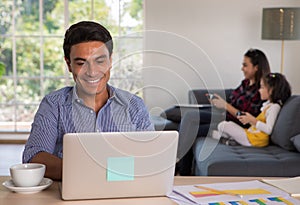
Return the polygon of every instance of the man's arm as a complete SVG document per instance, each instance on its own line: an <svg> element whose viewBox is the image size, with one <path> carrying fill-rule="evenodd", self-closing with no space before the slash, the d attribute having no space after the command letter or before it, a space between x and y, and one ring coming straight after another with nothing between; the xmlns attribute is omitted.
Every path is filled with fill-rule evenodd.
<svg viewBox="0 0 300 205"><path fill-rule="evenodd" d="M31 160L30 162L33 163L41 163L46 165L46 169L45 176L54 180L61 180L62 178L62 159L56 156L46 152L40 152L34 156Z"/></svg>
<svg viewBox="0 0 300 205"><path fill-rule="evenodd" d="M136 131L154 131L155 129L153 124L150 119L150 115L142 99L138 97L136 97L136 102L132 104L135 106L132 106L129 108L131 112L132 118L132 123L136 124Z"/></svg>

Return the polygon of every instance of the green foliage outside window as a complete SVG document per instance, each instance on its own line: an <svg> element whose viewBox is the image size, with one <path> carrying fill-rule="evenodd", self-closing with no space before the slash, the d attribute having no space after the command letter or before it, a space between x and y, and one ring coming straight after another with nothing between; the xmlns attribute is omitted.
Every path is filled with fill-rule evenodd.
<svg viewBox="0 0 300 205"><path fill-rule="evenodd" d="M1 77L5 72L5 64L2 62L0 62L0 79Z"/></svg>
<svg viewBox="0 0 300 205"><path fill-rule="evenodd" d="M65 29L64 0L43 0L43 6L42 16L40 16L39 6L39 1L33 0L2 0L0 3L0 76L3 75L0 79L0 122L31 122L38 105L43 96L48 93L72 83L72 79L65 65L62 46ZM124 1L121 16L125 16L125 13L130 13L131 17L141 22L133 28L121 27L111 13L111 9L106 0L68 0L69 17L69 25L84 20L91 20L99 22L108 28L114 37L120 34L124 35L129 31L131 32L142 28L141 13L141 8L142 0ZM140 86L140 75L134 70L140 66L142 57L139 55L129 59L125 59L122 63L118 62L114 68L111 82L116 86L131 91ZM132 47L141 47L141 39L135 40L131 39L133 45L117 40L115 42L115 48L116 56L120 57L126 54Z"/></svg>

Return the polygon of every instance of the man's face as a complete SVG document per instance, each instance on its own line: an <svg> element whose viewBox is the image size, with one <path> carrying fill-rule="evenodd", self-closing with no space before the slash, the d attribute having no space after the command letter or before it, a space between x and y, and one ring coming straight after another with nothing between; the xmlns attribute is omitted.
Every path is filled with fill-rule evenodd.
<svg viewBox="0 0 300 205"><path fill-rule="evenodd" d="M74 80L77 86L77 90L79 97L90 96L94 96L102 93L106 91L106 85L110 77L111 59L108 50L106 46L103 42L97 41L93 41L76 44L71 47L70 56L70 63L66 59L69 70L73 75Z"/></svg>

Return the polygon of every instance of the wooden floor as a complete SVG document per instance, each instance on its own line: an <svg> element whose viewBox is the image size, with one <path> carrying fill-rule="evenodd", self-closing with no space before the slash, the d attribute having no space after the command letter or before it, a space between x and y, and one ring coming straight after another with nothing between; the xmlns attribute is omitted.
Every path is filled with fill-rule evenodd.
<svg viewBox="0 0 300 205"><path fill-rule="evenodd" d="M6 176L10 175L9 172L9 167L12 165L23 162L22 161L22 153L24 148L24 144L0 144L0 176Z"/></svg>

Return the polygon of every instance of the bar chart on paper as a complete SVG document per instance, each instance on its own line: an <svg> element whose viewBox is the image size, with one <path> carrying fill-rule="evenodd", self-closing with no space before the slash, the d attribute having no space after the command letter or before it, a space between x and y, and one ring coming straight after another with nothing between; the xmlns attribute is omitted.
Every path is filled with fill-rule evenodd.
<svg viewBox="0 0 300 205"><path fill-rule="evenodd" d="M270 194L270 192L266 190L262 189L239 189L221 190L218 189L218 190L210 188L203 186L195 185L196 188L199 188L208 191L193 191L189 193L196 198L204 197L209 196L216 196L221 194L228 195L239 196L241 199L243 196L250 195L255 195Z"/></svg>
<svg viewBox="0 0 300 205"><path fill-rule="evenodd" d="M295 205L300 203L297 199L293 198L287 193L277 188L264 183L260 181L254 180L255 181L241 182L225 183L185 185L186 186L175 186L173 189L173 193L169 197L173 199L180 204L222 205Z"/></svg>

